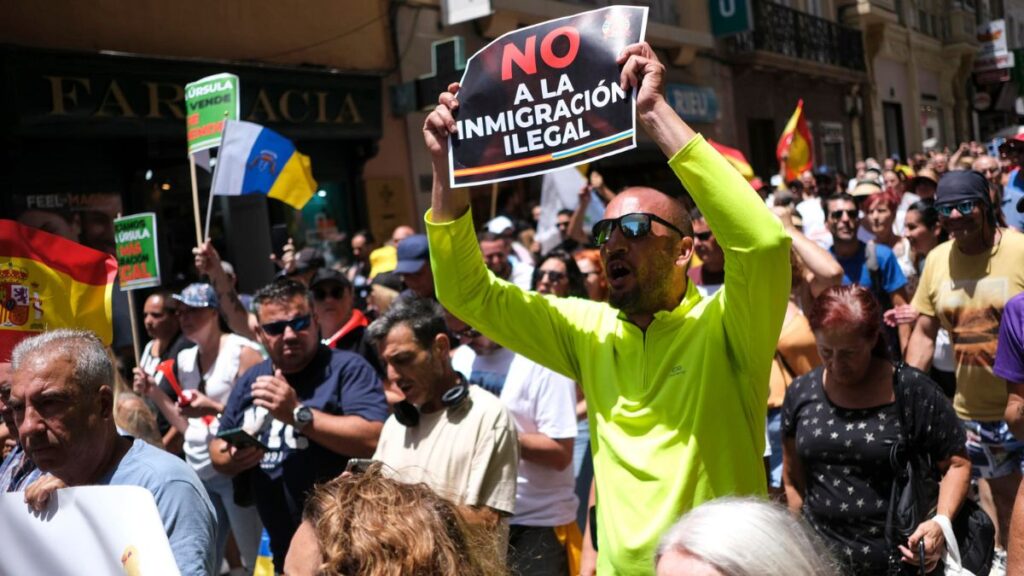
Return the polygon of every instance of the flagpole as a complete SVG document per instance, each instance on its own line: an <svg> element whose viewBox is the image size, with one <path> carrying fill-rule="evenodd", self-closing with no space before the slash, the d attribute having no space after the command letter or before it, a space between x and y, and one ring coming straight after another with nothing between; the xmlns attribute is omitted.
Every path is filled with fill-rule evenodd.
<svg viewBox="0 0 1024 576"><path fill-rule="evenodd" d="M201 234L200 209L199 204L197 178L195 157L193 153L189 153L191 183L193 202L196 238L196 247L201 246L203 242Z"/></svg>
<svg viewBox="0 0 1024 576"><path fill-rule="evenodd" d="M140 339L138 331L137 318L134 297L134 290L130 289L126 290L128 303L132 338L135 363L136 367L141 367L140 360ZM117 212L116 218L121 218L121 213Z"/></svg>
<svg viewBox="0 0 1024 576"><path fill-rule="evenodd" d="M211 188L211 192L209 196L208 209L206 214L204 231L203 238L209 240L210 236L210 231L211 219L213 204L214 196Z"/></svg>
<svg viewBox="0 0 1024 576"><path fill-rule="evenodd" d="M492 219L496 217L497 204L498 198L498 185L496 182L492 184L491 198L490 209L490 218Z"/></svg>

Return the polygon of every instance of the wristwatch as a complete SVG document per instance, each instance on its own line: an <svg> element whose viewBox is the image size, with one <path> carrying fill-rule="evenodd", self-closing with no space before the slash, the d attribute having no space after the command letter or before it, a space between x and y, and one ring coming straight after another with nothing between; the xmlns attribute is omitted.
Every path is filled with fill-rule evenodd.
<svg viewBox="0 0 1024 576"><path fill-rule="evenodd" d="M300 431L304 429L312 422L313 418L312 410L308 407L300 404L293 411L294 428Z"/></svg>

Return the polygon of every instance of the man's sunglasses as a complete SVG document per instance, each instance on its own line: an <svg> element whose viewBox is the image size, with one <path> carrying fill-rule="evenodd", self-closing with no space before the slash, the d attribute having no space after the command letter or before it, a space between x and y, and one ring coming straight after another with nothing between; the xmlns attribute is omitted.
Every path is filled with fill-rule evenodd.
<svg viewBox="0 0 1024 576"><path fill-rule="evenodd" d="M680 229L668 221L650 213L630 213L617 218L600 220L593 227L592 232L596 246L603 246L610 238L617 226L622 232L624 237L628 239L642 238L650 234L652 221L657 222L671 229L681 236L686 236Z"/></svg>
<svg viewBox="0 0 1024 576"><path fill-rule="evenodd" d="M712 236L712 231L706 231L704 232L695 232L694 235L695 238L701 241L709 241Z"/></svg>
<svg viewBox="0 0 1024 576"><path fill-rule="evenodd" d="M844 210L834 210L830 212L830 215L833 220L840 220L844 214L851 220L857 220L860 216L860 211L856 209L848 209Z"/></svg>
<svg viewBox="0 0 1024 576"><path fill-rule="evenodd" d="M462 339L472 339L481 336L481 333L470 326L467 326L461 330L453 331L453 333L457 338Z"/></svg>
<svg viewBox="0 0 1024 576"><path fill-rule="evenodd" d="M339 300L343 297L345 290L342 286L338 285L328 287L319 287L312 289L314 299L318 301L323 301L329 296L335 300Z"/></svg>
<svg viewBox="0 0 1024 576"><path fill-rule="evenodd" d="M261 325L262 330L267 334L273 336L278 336L284 333L287 328L291 327L294 332L300 332L309 328L312 320L312 316L309 314L301 316L298 316L289 320L283 320L267 323Z"/></svg>
<svg viewBox="0 0 1024 576"><path fill-rule="evenodd" d="M962 215L967 215L973 212L978 202L974 200L965 200L956 203L942 204L935 205L935 208L939 215L944 217L948 217L951 215L954 208Z"/></svg>
<svg viewBox="0 0 1024 576"><path fill-rule="evenodd" d="M547 277L552 284L557 283L568 277L566 274L562 272L551 270L545 270L537 269L534 274L536 281L539 281Z"/></svg>

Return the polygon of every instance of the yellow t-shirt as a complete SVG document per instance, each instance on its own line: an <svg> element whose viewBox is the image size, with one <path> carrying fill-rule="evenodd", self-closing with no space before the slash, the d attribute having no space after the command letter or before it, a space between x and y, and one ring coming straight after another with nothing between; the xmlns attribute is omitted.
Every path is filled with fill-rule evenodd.
<svg viewBox="0 0 1024 576"><path fill-rule="evenodd" d="M950 335L955 355L957 387L953 406L962 419L985 421L1003 420L1007 399L1006 382L992 373L1003 307L1010 298L1024 290L1024 235L1004 233L1000 241L986 254L968 256L959 251L951 239L930 251L912 305L920 313L937 318Z"/></svg>

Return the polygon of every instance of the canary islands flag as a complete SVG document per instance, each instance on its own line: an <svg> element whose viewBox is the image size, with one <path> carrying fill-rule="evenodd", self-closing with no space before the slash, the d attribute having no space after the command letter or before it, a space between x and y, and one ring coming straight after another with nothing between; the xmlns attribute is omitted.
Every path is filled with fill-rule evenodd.
<svg viewBox="0 0 1024 576"><path fill-rule="evenodd" d="M777 146L777 159L780 163L784 163L785 171L785 178L787 182L799 177L802 172L813 168L813 147L811 135L803 111L803 99L798 101L797 107L787 124L781 136Z"/></svg>
<svg viewBox="0 0 1024 576"><path fill-rule="evenodd" d="M312 175L310 159L297 151L293 143L276 132L250 122L226 120L224 125L221 144L213 177L212 195L235 196L249 194L263 194L286 203L297 209L301 209L316 191L317 184Z"/></svg>
<svg viewBox="0 0 1024 576"><path fill-rule="evenodd" d="M60 328L77 328L91 330L107 345L112 341L112 324L111 293L118 266L114 256L84 246L59 236L20 224L11 220L0 220L0 362L9 361L12 350L20 340L48 330Z"/></svg>

